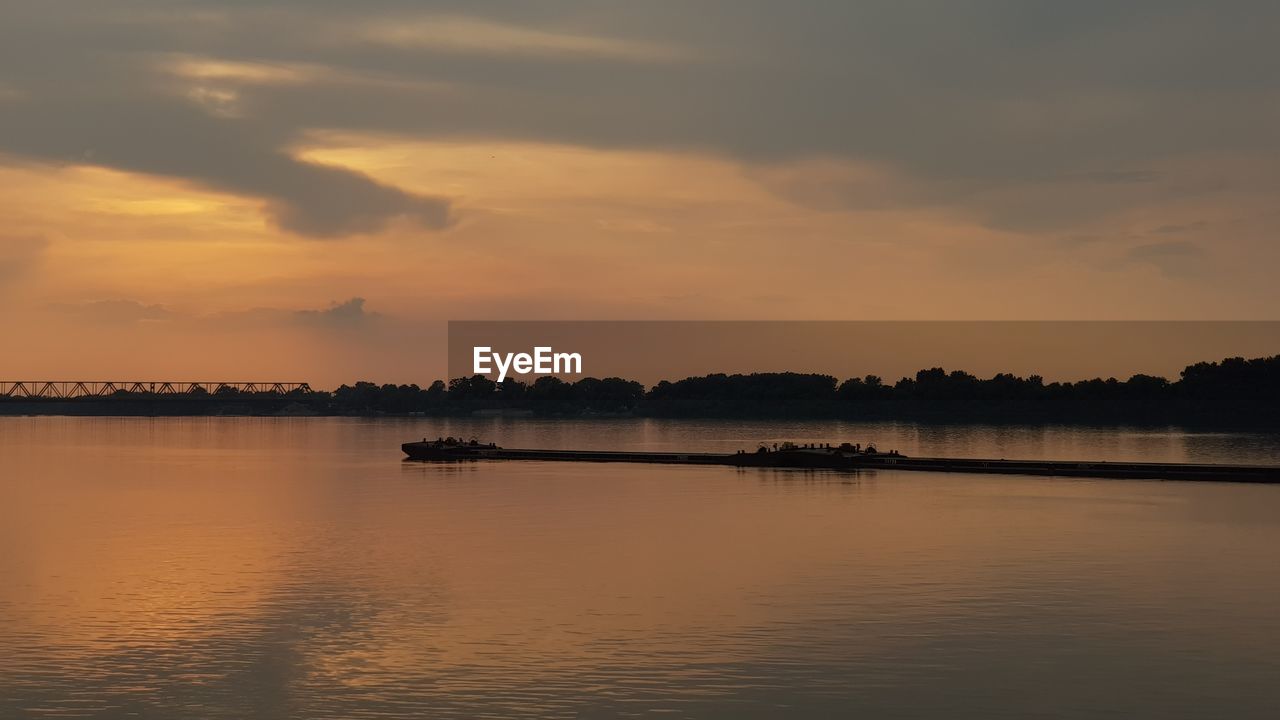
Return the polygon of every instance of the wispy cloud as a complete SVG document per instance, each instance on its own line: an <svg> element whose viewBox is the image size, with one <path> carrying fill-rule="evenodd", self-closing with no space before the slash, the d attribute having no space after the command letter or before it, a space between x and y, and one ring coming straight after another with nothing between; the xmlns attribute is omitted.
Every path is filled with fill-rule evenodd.
<svg viewBox="0 0 1280 720"><path fill-rule="evenodd" d="M1158 181L1163 177L1163 173L1151 170L1135 170L1103 169L1080 174L1079 178L1088 181L1105 184L1118 184L1123 185L1141 183L1150 183Z"/></svg>
<svg viewBox="0 0 1280 720"><path fill-rule="evenodd" d="M391 17L375 19L367 22L350 34L342 33L343 38L355 37L363 41L403 48L478 55L515 55L590 58L644 63L677 61L688 57L685 52L661 45L598 35L579 34L508 24L476 17L454 16L427 16L423 17Z"/></svg>
<svg viewBox="0 0 1280 720"><path fill-rule="evenodd" d="M166 321L174 317L174 313L161 304L147 304L133 299L108 299L75 304L54 304L53 309L67 315L86 321L104 323L127 323Z"/></svg>
<svg viewBox="0 0 1280 720"><path fill-rule="evenodd" d="M290 63L271 63L227 60L182 54L163 55L159 61L160 68L180 77L200 81L228 81L240 84L273 85L302 83L315 80L330 71L326 67L312 64Z"/></svg>
<svg viewBox="0 0 1280 720"><path fill-rule="evenodd" d="M1152 230L1150 234L1161 235L1174 235L1187 233L1202 230L1208 227L1209 223L1205 221L1194 221L1196 222L1168 224L1162 225Z"/></svg>
<svg viewBox="0 0 1280 720"><path fill-rule="evenodd" d="M1170 241L1141 245L1130 249L1127 254L1129 260L1136 263L1148 264L1157 268L1164 274L1172 278L1185 278L1203 274L1206 254L1202 248L1190 242L1180 241Z"/></svg>
<svg viewBox="0 0 1280 720"><path fill-rule="evenodd" d="M361 297L354 297L344 301L333 301L327 307L319 309L292 309L273 307L259 307L238 311L222 312L202 317L204 321L227 327L289 326L322 329L351 330L369 327L385 318L383 314L365 310L366 299Z"/></svg>
<svg viewBox="0 0 1280 720"><path fill-rule="evenodd" d="M51 305L51 309L64 315L91 322L120 323L158 322L165 321L181 322L187 328L209 325L228 327L292 326L322 328L358 328L377 321L384 315L365 310L366 299L355 297L345 301L334 301L323 309L295 309L264 307L204 314L176 311L164 305L147 303L132 299L108 299L77 303Z"/></svg>

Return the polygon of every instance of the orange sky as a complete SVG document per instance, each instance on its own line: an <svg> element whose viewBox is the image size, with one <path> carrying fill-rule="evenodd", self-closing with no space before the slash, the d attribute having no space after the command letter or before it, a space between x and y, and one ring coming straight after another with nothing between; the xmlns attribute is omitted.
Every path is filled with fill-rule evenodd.
<svg viewBox="0 0 1280 720"><path fill-rule="evenodd" d="M415 10L374 2L358 20L334 8L284 4L272 11L199 4L198 24L147 1L114 14L89 5L71 21L33 7L15 11L0 33L5 54L28 62L0 66L0 317L6 330L0 375L10 378L300 379L325 387L360 378L425 383L443 370L443 322L450 319L1276 319L1276 147L1280 97L1250 69L1277 56L1248 20L1210 17L1182 7L1116 13L1086 2L1068 19L1005 12L982 4L948 31L893 9L854 11L839 3L814 3L812 18L712 3L684 14L662 5L601 14L571 3L479 14L441 2ZM271 29L299 29L286 40L267 42Z"/></svg>

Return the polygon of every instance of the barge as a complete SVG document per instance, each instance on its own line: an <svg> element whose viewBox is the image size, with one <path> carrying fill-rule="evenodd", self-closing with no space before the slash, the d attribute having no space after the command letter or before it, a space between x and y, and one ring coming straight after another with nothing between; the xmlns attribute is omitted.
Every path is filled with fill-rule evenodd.
<svg viewBox="0 0 1280 720"><path fill-rule="evenodd" d="M437 440L405 443L400 447L410 460L447 462L497 460L570 462L612 462L778 468L849 470L880 470L1128 479L1181 480L1226 482L1280 483L1280 466L1262 465L986 459L908 457L895 451L877 452L875 448L845 443L838 446L823 444L796 445L789 443L733 453L688 453L582 450L508 449L489 443L442 438Z"/></svg>

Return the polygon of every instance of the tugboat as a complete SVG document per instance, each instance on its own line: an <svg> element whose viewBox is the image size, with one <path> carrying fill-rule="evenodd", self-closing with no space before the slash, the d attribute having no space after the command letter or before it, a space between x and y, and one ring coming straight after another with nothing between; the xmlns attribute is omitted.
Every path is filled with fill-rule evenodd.
<svg viewBox="0 0 1280 720"><path fill-rule="evenodd" d="M503 449L492 443L483 444L474 438L466 441L450 436L431 441L425 438L420 442L402 443L401 450L412 460L463 460L476 459L493 455L493 451L499 451Z"/></svg>

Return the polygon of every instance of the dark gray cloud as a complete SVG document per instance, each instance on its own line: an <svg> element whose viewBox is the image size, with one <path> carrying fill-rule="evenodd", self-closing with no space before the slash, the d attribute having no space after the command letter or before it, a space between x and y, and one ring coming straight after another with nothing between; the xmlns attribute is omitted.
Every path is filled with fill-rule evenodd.
<svg viewBox="0 0 1280 720"><path fill-rule="evenodd" d="M365 298L355 297L343 302L334 302L328 308L321 310L304 310L295 312L292 316L303 322L327 326L346 327L352 327L361 325L381 317L376 313L372 313L365 310Z"/></svg>
<svg viewBox="0 0 1280 720"><path fill-rule="evenodd" d="M312 124L262 115L236 107L235 87L181 83L170 73L170 53L200 47L199 33L183 26L200 16L165 12L160 5L138 2L118 7L112 15L75 3L56 3L43 14L30 7L17 11L12 23L0 28L0 88L0 153L59 163L81 163L186 180L214 189L262 199L267 214L283 229L313 237L332 237L377 231L394 219L404 217L428 228L442 229L449 221L449 202L443 198L417 195L385 185L355 171L300 161L289 154L289 143ZM80 7L82 14L59 15L70 6ZM198 10L199 3L186 3L188 11ZM314 126L324 126L324 118L316 117Z"/></svg>
<svg viewBox="0 0 1280 720"><path fill-rule="evenodd" d="M78 162L187 180L215 189L262 199L270 216L285 230L318 238L377 231L395 217L408 217L429 228L442 228L448 221L448 203L444 199L417 196L380 183L354 171L302 162L287 155L282 145L289 135L250 120L220 117L179 99L144 94L114 98L52 98L42 101L18 101L0 113L0 149L57 162Z"/></svg>
<svg viewBox="0 0 1280 720"><path fill-rule="evenodd" d="M0 25L0 151L54 161L83 162L173 177L262 199L274 221L293 232L320 237L375 231L398 216L435 228L448 222L448 200L414 195L352 172L298 161L288 153L312 129L343 129L435 138L459 137L545 140L601 147L699 149L764 167L823 157L892 169L899 189L893 192L854 183L833 196L839 206L960 205L994 226L1033 229L1064 226L1165 192L1188 192L1165 168L1181 158L1242 155L1261 161L1280 155L1279 53L1269 31L1280 22L1280 5L1264 2L989 0L954 2L813 0L799 5L755 0L635 3L398 1L273 3L137 0L109 5L71 0L15 7ZM183 76L181 58L238 63L240 72Z"/></svg>

